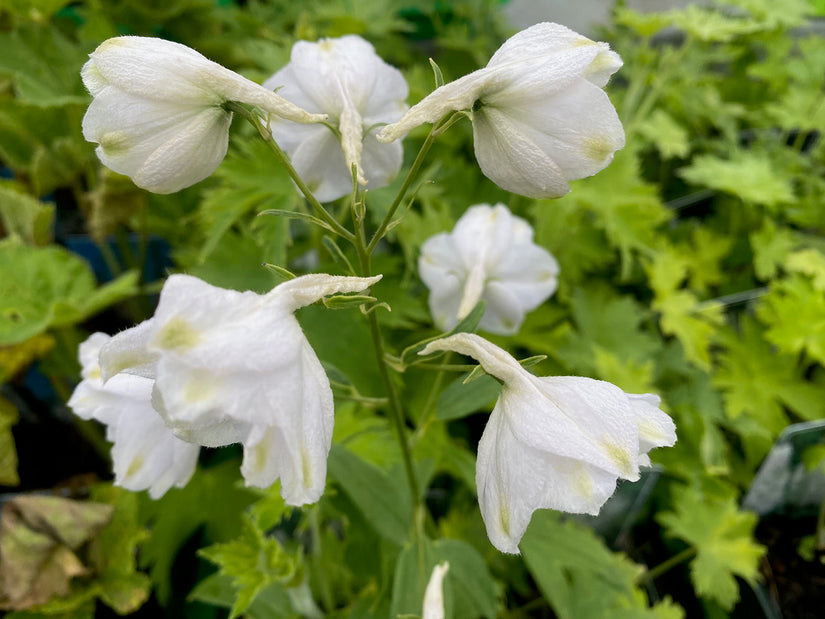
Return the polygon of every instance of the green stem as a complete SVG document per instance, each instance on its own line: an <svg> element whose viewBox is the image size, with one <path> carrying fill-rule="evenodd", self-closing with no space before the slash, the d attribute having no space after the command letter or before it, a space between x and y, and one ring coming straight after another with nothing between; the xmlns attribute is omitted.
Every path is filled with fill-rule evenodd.
<svg viewBox="0 0 825 619"><path fill-rule="evenodd" d="M390 413L396 432L412 497L413 516L414 522L417 515L420 496L411 453L406 431L404 414L396 388L392 381L385 358L385 350L376 312L370 312L367 316L376 359L381 377L387 393ZM371 277L371 267L369 250L365 243L365 236L363 226L363 220L355 222L356 238L354 244L358 254L362 277ZM416 525L415 530L416 539L419 537L419 529Z"/></svg>
<svg viewBox="0 0 825 619"><path fill-rule="evenodd" d="M435 139L464 116L462 112L457 112L434 125L418 153L399 191L385 216L366 248L367 253L371 255L375 247L385 234L396 212L416 177Z"/></svg>
<svg viewBox="0 0 825 619"><path fill-rule="evenodd" d="M679 564L693 557L697 552L695 547L690 547L686 549L643 573L636 581L636 585L642 585L657 578Z"/></svg>
<svg viewBox="0 0 825 619"><path fill-rule="evenodd" d="M329 213L317 199L292 165L290 160L277 143L268 127L264 125L256 114L242 105L235 102L228 102L224 105L228 110L237 113L251 123L257 130L262 138L285 167L290 176L315 211L317 216L330 226L335 233L351 242L355 241L355 236L338 222L336 218Z"/></svg>
<svg viewBox="0 0 825 619"><path fill-rule="evenodd" d="M323 564L323 553L322 546L321 529L319 521L319 508L317 504L309 510L308 516L313 538L312 557L312 561L315 567L319 585L321 601L325 612L330 613L335 607L332 592L325 568Z"/></svg>

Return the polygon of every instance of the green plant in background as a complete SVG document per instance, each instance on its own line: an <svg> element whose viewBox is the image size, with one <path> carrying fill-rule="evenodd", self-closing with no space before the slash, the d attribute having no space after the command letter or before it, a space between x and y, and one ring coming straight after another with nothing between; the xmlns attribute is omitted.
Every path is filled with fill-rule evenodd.
<svg viewBox="0 0 825 619"><path fill-rule="evenodd" d="M778 550L755 539L756 511L767 528L792 516L812 572L821 551L821 493L791 499L756 473L772 446L790 423L823 418L823 189L823 44L811 16L816 4L746 0L646 15L619 8L604 35L625 63L608 88L626 132L626 145L607 168L552 202L508 195L484 177L475 162L470 124L460 118L433 143L425 129L414 129L404 141L407 159L394 183L330 203L324 228L258 134L263 129L235 120L228 154L209 180L170 196L148 195L101 167L79 131L88 101L77 71L102 40L120 34L152 35L179 41L258 82L287 64L294 40L357 34L372 43L384 61L403 70L413 102L432 90L431 54L437 62L437 86L484 66L505 37L488 3L411 3L401 11L385 2L297 4L184 2L12 3L3 6L0 50L0 159L13 174L0 188L3 231L0 371L7 382L0 405L0 473L5 484L17 478L11 441L23 371L35 361L66 398L77 378L76 349L91 315L129 296L114 331L152 315L144 300L160 286L139 282L140 261L111 284L96 285L85 263L51 242L55 203L58 240L70 225L84 227L108 254L112 233L122 241L109 260L113 272L124 271L126 231L167 240L177 269L224 288L266 292L294 270L363 275L363 256L328 229L351 231L350 210L368 233L379 229L369 266L385 277L368 293L392 312L366 297L341 297L299 310L296 315L330 382L336 400L326 491L314 506L297 510L285 504L279 491L238 487L239 456L228 448L202 455L202 465L185 487L170 490L157 501L101 485L93 490L93 502L112 504L125 549L106 556L78 554L83 566L52 601L14 616L92 616L95 596L119 612L130 612L147 598L149 584L135 568L134 556L150 578L154 600L171 616L215 616L215 605L254 617L300 616L383 617L422 612L425 587L435 564L450 563L442 585L447 616L669 617L761 612L735 604L776 575L759 567ZM474 459L477 439L500 386L454 356L423 360L417 353L435 336L416 265L423 242L450 229L469 205L501 202L536 229L534 241L559 261L557 294L528 314L517 334L490 339L531 362L535 375L583 375L608 381L630 393L657 393L677 425L679 443L652 454L659 467L635 484L623 483L597 519L564 519L546 509L535 513L520 545L524 560L496 553L487 540L475 499ZM817 488L811 448L823 440L815 424L804 443L790 441L792 470ZM398 452L396 420L385 415L394 390L403 413L409 460ZM371 324L380 324L390 376L372 354ZM470 331L484 310L479 305L455 330ZM111 583L115 572L130 583L116 599ZM779 604L787 613L794 602L780 591ZM425 161L412 159L422 146L431 149ZM418 180L404 187L410 169ZM410 191L391 208L401 188ZM372 307L366 319L356 307ZM98 428L84 427L91 441Z"/></svg>

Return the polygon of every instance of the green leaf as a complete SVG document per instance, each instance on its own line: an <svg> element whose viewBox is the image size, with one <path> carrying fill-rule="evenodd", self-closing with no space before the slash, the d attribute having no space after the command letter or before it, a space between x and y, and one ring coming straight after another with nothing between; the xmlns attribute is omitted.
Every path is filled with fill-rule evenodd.
<svg viewBox="0 0 825 619"><path fill-rule="evenodd" d="M71 42L53 25L26 26L17 30L0 34L0 72L11 76L14 82L17 98L21 101L43 107L60 106L71 104L85 104L90 100L80 80L79 68L87 61L87 50L80 49Z"/></svg>
<svg viewBox="0 0 825 619"><path fill-rule="evenodd" d="M255 524L249 516L244 518L241 536L233 541L213 545L200 550L199 554L218 566L220 575L231 577L233 586L238 591L230 612L230 619L237 617L245 612L261 592L272 583L286 583L294 577L297 565L296 558L285 551L278 540L273 537L267 537Z"/></svg>
<svg viewBox="0 0 825 619"><path fill-rule="evenodd" d="M291 619L295 616L295 612L285 589L280 584L274 583L260 591L243 615L249 619ZM188 599L229 609L234 606L237 595L237 590L233 583L232 577L218 573L215 573L199 582L189 594Z"/></svg>
<svg viewBox="0 0 825 619"><path fill-rule="evenodd" d="M140 559L142 568L150 567L150 576L154 585L155 594L162 603L167 603L172 593L172 567L181 547L192 534L202 528L205 543L227 541L240 534L244 510L259 497L255 493L239 485L240 479L238 460L229 460L211 468L197 470L194 476L183 489L173 488L157 501L142 495L141 515L143 520L151 530L151 536L142 546Z"/></svg>
<svg viewBox="0 0 825 619"><path fill-rule="evenodd" d="M464 380L469 375L465 374L454 381L438 396L435 407L436 418L446 421L460 419L490 404L497 398L501 388L501 384L489 375L484 375L464 385Z"/></svg>
<svg viewBox="0 0 825 619"><path fill-rule="evenodd" d="M52 228L54 220L54 205L41 202L24 193L17 191L12 185L0 185L0 221L8 236L17 236L26 243L32 245L45 245L52 240Z"/></svg>
<svg viewBox="0 0 825 619"><path fill-rule="evenodd" d="M726 411L731 420L745 415L755 420L760 428L774 438L788 423L784 410L786 406L804 419L815 419L821 417L821 389L816 385L805 381L802 372L791 357L776 353L769 342L764 339L762 331L755 319L742 319L739 333L726 329L720 332L719 342L724 348L719 357L719 366L713 380L714 384L723 390Z"/></svg>
<svg viewBox="0 0 825 619"><path fill-rule="evenodd" d="M759 576L759 562L766 549L753 541L753 533L758 517L751 512L739 512L733 499L712 499L701 494L693 488L683 487L675 496L675 511L660 514L657 519L667 528L670 535L681 538L696 548L696 556L691 563L691 578L698 594L712 599L725 609L730 610L739 598L739 588L734 576L738 576L753 585Z"/></svg>
<svg viewBox="0 0 825 619"><path fill-rule="evenodd" d="M408 540L412 523L412 510L409 494L401 490L385 472L363 460L341 445L333 444L328 460L328 470L330 475L342 488L363 514L365 518L378 534L395 544L402 545Z"/></svg>
<svg viewBox="0 0 825 619"><path fill-rule="evenodd" d="M784 353L797 354L804 351L821 364L825 364L825 290L815 288L815 280L805 276L795 274L785 279L775 282L768 294L761 298L757 310L757 315L768 327L764 337ZM815 268L812 262L810 268Z"/></svg>
<svg viewBox="0 0 825 619"><path fill-rule="evenodd" d="M779 227L770 219L766 218L761 229L750 234L750 242L754 255L754 270L758 278L762 280L770 280L776 275L778 267L783 265L789 253L793 250L797 243L794 233L787 228Z"/></svg>
<svg viewBox="0 0 825 619"><path fill-rule="evenodd" d="M673 157L684 158L690 153L690 142L688 132L666 112L661 108L655 110L650 117L641 122L635 129L658 149L664 159L675 158Z"/></svg>
<svg viewBox="0 0 825 619"><path fill-rule="evenodd" d="M91 270L85 261L64 249L54 246L39 248L22 245L14 239L0 240L0 270L5 274L0 283L0 344L15 344L41 333L51 327L67 326L81 321L112 304L137 292L137 272L128 272L109 284L97 288Z"/></svg>
<svg viewBox="0 0 825 619"><path fill-rule="evenodd" d="M591 530L571 520L561 521L557 513L547 510L539 510L533 514L532 521L519 546L527 566L542 593L560 619L577 619L581 617L606 619L622 616L643 618L666 617L682 617L681 609L667 602L648 609L645 593L634 584L643 570L620 553L611 553Z"/></svg>
<svg viewBox="0 0 825 619"><path fill-rule="evenodd" d="M689 182L735 195L746 202L768 206L774 206L793 202L795 198L789 179L781 174L775 164L766 154L755 151L748 151L729 158L721 158L711 155L702 155L695 157L690 165L680 170L679 175Z"/></svg>
<svg viewBox="0 0 825 619"><path fill-rule="evenodd" d="M14 486L18 485L20 481L17 469L18 464L17 455L14 438L10 428L17 423L18 417L17 409L13 403L0 396L0 485L10 486Z"/></svg>

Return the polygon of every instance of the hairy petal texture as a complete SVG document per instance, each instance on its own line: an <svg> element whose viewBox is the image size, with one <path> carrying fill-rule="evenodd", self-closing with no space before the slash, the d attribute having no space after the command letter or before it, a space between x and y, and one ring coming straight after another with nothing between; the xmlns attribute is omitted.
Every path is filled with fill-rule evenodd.
<svg viewBox="0 0 825 619"><path fill-rule="evenodd" d="M289 155L295 168L320 201L330 201L350 193L352 189L351 168L355 166L358 183L374 188L385 186L394 178L401 166L403 155L401 144L382 144L375 139L374 126L397 121L406 111L407 84L400 72L380 59L371 44L355 34L335 39L323 39L317 42L298 41L292 48L290 63L264 82L264 86L274 90L287 99L308 110L327 114L331 125L337 130L337 135L326 127L304 127L288 121L276 120L271 124L273 136Z"/></svg>
<svg viewBox="0 0 825 619"><path fill-rule="evenodd" d="M648 464L647 452L654 447L672 446L676 440L675 427L669 416L659 409L660 398L651 394L627 394L611 383L580 377L535 377L505 351L475 334L461 333L430 343L420 354L429 354L438 350L450 350L476 358L487 373L502 381L503 388L479 443L476 476L480 508L491 543L502 552L519 553L518 546L535 509L548 508L574 513L596 514L615 489L618 479L638 480L640 466Z"/></svg>
<svg viewBox="0 0 825 619"><path fill-rule="evenodd" d="M435 123L453 111L472 110L475 154L483 173L504 189L534 198L558 197L569 191L568 181L592 175L609 165L615 151L624 146L624 132L615 110L602 90L611 75L622 66L621 58L604 43L594 42L558 24L541 22L509 38L493 56L487 66L437 89L409 110L399 121L384 128L378 134L378 141L392 142L422 123Z"/></svg>
<svg viewBox="0 0 825 619"><path fill-rule="evenodd" d="M164 286L155 315L148 321L111 339L100 357L123 373L141 369L148 358L154 360L156 379L148 397L162 419L176 436L197 444L214 447L239 442L245 447L242 471L247 484L266 488L281 478L283 499L293 506L317 501L324 489L327 455L331 444L334 408L331 387L322 366L303 333L292 312L329 294L361 291L378 281L381 277L359 278L313 274L287 281L265 295L217 288L189 275L171 275Z"/></svg>
<svg viewBox="0 0 825 619"><path fill-rule="evenodd" d="M148 490L151 497L157 499L173 486L183 487L194 474L200 447L180 440L166 426L152 404L153 379L147 377L125 373L117 374L104 384L98 360L101 349L110 341L109 336L96 332L80 346L79 355L83 378L67 403L77 415L85 419L96 419L106 425L106 438L113 443L112 458L116 484L131 490Z"/></svg>
<svg viewBox="0 0 825 619"><path fill-rule="evenodd" d="M555 258L545 249L533 243L533 230L526 221L515 216L502 204L491 206L484 204L470 207L458 221L451 233L442 233L429 238L422 246L419 261L419 274L430 290L429 304L435 325L447 331L468 314L481 299L487 303L480 325L481 329L504 335L517 333L528 311L534 310L556 290L559 269Z"/></svg>
<svg viewBox="0 0 825 619"><path fill-rule="evenodd" d="M301 123L325 121L326 116L311 114L269 90L207 59L196 51L181 44L154 38L126 36L108 39L93 52L81 72L84 83L94 99L83 119L83 133L87 140L98 144L96 151L102 162L116 172L130 176L137 185L155 193L172 193L202 180L211 174L226 154L231 113L224 109L225 102L234 101L256 106L267 113Z"/></svg>

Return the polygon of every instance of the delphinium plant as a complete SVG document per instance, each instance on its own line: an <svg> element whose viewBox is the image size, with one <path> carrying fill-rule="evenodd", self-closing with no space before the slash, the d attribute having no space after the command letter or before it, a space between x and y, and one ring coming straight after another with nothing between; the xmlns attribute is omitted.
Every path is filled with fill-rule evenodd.
<svg viewBox="0 0 825 619"><path fill-rule="evenodd" d="M655 394L629 395L610 383L583 377L536 377L505 349L474 332L516 333L527 314L554 293L559 267L550 253L533 243L531 226L502 204L470 206L451 232L432 237L422 247L418 270L430 290L429 305L435 325L444 333L411 344L399 355L388 349L381 314L393 310L376 285L389 289L403 285L397 275L378 272L373 262L392 227L404 225L403 212L436 140L458 122L472 122L475 154L482 172L505 190L537 198L554 198L570 191L569 181L591 175L605 167L624 144L624 130L603 88L622 63L617 53L560 25L542 22L507 39L484 68L446 84L435 64L436 90L407 110L407 85L401 73L381 60L367 41L357 35L294 44L289 64L259 86L179 44L155 38L117 37L100 44L82 70L84 83L94 98L83 120L84 137L95 143L102 163L156 194L175 192L210 175L225 156L233 114L249 121L306 200L310 211L266 210L262 215L297 218L321 230L345 267L345 275L292 273L285 264L270 265L286 280L264 294L222 289L186 273L168 276L153 317L111 337L97 332L80 346L84 378L68 403L77 415L102 421L113 444L114 483L158 497L191 479L200 448L243 444L241 471L246 484L266 490L278 482L285 509L316 504L325 492L336 405L330 378L293 314L299 308L322 301L328 312L349 308L348 321L367 323L371 345L350 351L353 365L363 355L372 355L384 385L369 414L391 419L408 487L393 490L408 506L393 506L401 535L419 548L413 570L427 575L442 558L436 550L440 536L430 533L421 470L412 452L410 420L427 421L401 395L406 372L415 367L433 374L425 383L468 368L454 353L479 361L479 369L501 383L501 391L479 443L475 477L481 514L491 543L502 552L515 554L536 508L596 515L622 479L637 481L651 449L675 444L675 427ZM425 122L432 127L390 204L374 207L371 190L387 185L402 167L402 137ZM246 570L284 571L276 577L289 589L302 585L300 543L297 554L269 557L274 564L246 566ZM420 584L395 583L410 590L391 599L390 616L418 611L424 603ZM258 591L242 587L231 614L244 612ZM226 555L217 547L205 555L232 573ZM443 616L443 606L429 600L425 616ZM365 486L352 488L353 499L376 490ZM353 535L350 551L369 553ZM330 210L329 203L340 198L345 208Z"/></svg>

